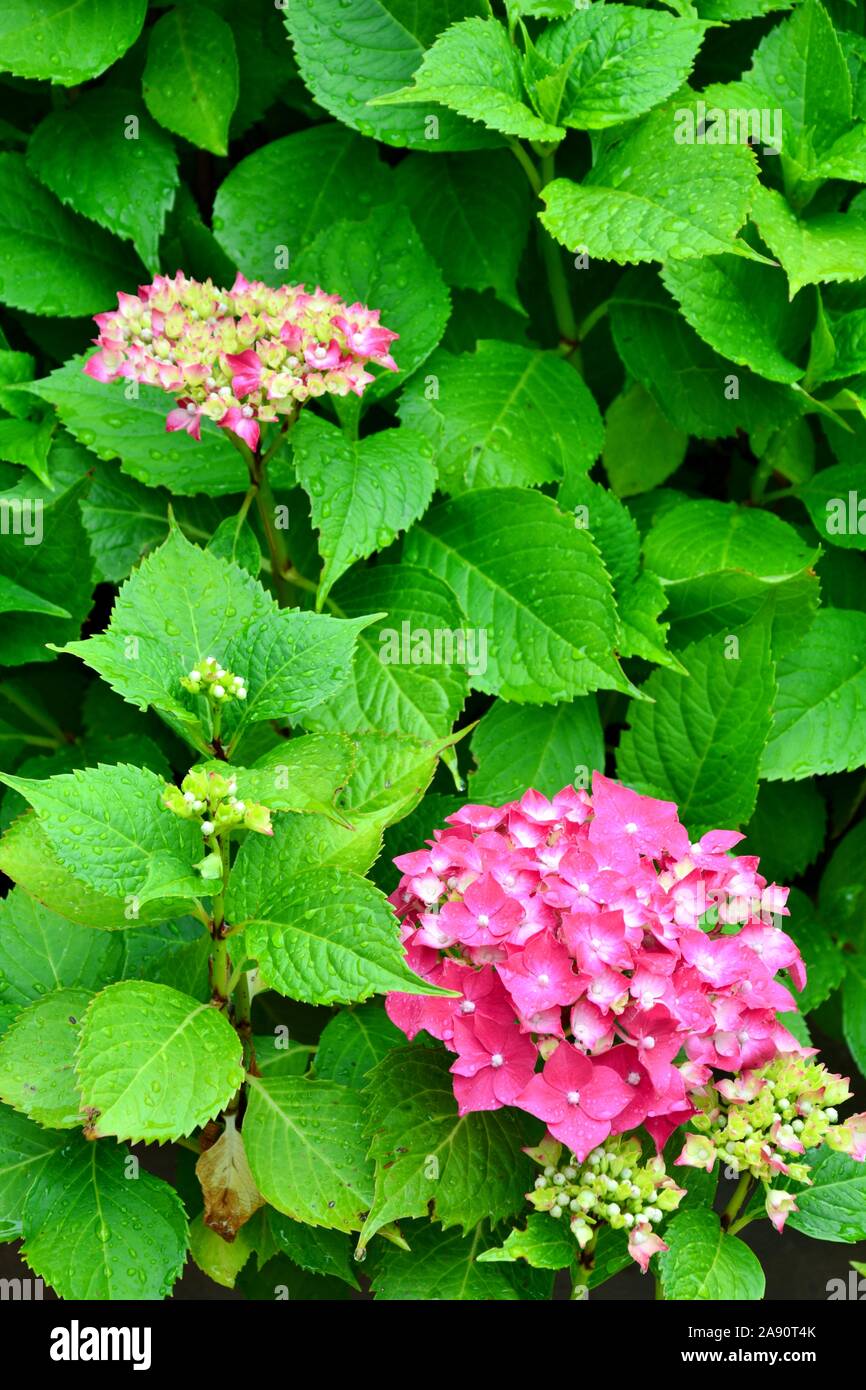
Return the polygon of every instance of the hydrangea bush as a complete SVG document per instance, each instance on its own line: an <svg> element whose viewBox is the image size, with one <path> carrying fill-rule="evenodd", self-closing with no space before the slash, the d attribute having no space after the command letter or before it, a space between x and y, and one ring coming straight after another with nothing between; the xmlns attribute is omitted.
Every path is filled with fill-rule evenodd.
<svg viewBox="0 0 866 1390"><path fill-rule="evenodd" d="M787 1242L809 1238L818 1256L796 1298L823 1299L866 1241L866 739L866 333L866 23L849 0L426 0L246 0L82 0L74 7L19 0L0 19L0 1223L5 1271L41 1278L64 1299L162 1300L178 1286L253 1299L582 1300L612 1279L620 1297L745 1300L784 1296Z"/></svg>

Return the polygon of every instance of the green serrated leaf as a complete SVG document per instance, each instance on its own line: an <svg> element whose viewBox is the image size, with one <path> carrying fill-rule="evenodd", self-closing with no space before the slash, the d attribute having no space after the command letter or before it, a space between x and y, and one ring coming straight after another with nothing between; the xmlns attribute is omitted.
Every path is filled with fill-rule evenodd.
<svg viewBox="0 0 866 1390"><path fill-rule="evenodd" d="M118 938L94 931L84 932L28 895L20 888L15 888L0 904L0 1003L20 1008L45 996L55 989L80 989L93 992L109 979L120 966L122 949Z"/></svg>
<svg viewBox="0 0 866 1390"><path fill-rule="evenodd" d="M365 1246L384 1225L401 1218L426 1216L430 1210L443 1227L460 1226L465 1234L480 1221L499 1222L521 1210L531 1178L530 1163L522 1151L524 1134L518 1111L504 1109L458 1116L449 1070L450 1058L445 1051L411 1047L390 1052L369 1075L364 1093L367 1105L366 1130L376 1168L375 1194L361 1234L361 1244Z"/></svg>
<svg viewBox="0 0 866 1390"><path fill-rule="evenodd" d="M0 155L0 257L4 267L0 285L0 299L12 307L47 316L75 316L99 312L109 307L118 288L140 276L136 261L117 240L65 209L28 171L23 155L4 153Z"/></svg>
<svg viewBox="0 0 866 1390"><path fill-rule="evenodd" d="M375 99L370 105L418 104L432 101L500 133L540 142L559 142L565 134L561 127L541 120L528 106L523 89L519 56L504 26L497 19L473 17L453 25L442 34L424 57L411 86Z"/></svg>
<svg viewBox="0 0 866 1390"><path fill-rule="evenodd" d="M363 1110L358 1092L332 1082L282 1076L249 1080L249 1097L243 1133L249 1163L259 1191L280 1212L307 1225L348 1232L358 1229L372 1199L372 1177L362 1134Z"/></svg>
<svg viewBox="0 0 866 1390"><path fill-rule="evenodd" d="M405 966L394 914L384 895L368 881L344 870L320 867L294 883L276 884L253 920L245 922L247 950L257 960L262 981L281 993L311 1003L351 1002L397 989L420 994L437 993ZM230 889L226 910L231 912L233 902Z"/></svg>
<svg viewBox="0 0 866 1390"><path fill-rule="evenodd" d="M53 850L67 869L96 891L118 899L129 895L143 904L161 898L196 899L202 890L202 881L195 876L192 866L201 853L201 838L196 826L171 814L160 804L164 781L147 769L122 764L98 767L45 779L26 779L0 773L1 780L21 793L35 810Z"/></svg>
<svg viewBox="0 0 866 1390"><path fill-rule="evenodd" d="M546 496L516 488L491 488L469 493L433 509L408 535L404 552L408 562L430 569L452 588L471 628L485 634L486 668L472 677L475 688L521 702L546 704L601 688L630 689L614 654L618 634L610 581L591 539Z"/></svg>
<svg viewBox="0 0 866 1390"><path fill-rule="evenodd" d="M317 597L317 607L321 609L334 583L354 563L386 547L427 509L436 480L431 444L422 433L406 428L382 431L361 441L346 440L339 430L317 416L303 414L293 433L293 455L298 481L310 497L313 526L320 532L319 550L324 562Z"/></svg>
<svg viewBox="0 0 866 1390"><path fill-rule="evenodd" d="M419 6L408 9L398 0L354 0L350 8L340 4L340 0L318 0L312 7L301 0L288 0L283 15L293 42L300 73L318 104L344 124L391 145L429 151L434 141L436 151L482 149L501 143L500 138L445 108L426 101L414 107L379 110L371 101L410 81L427 48L446 25L482 10L477 0L440 0L436 7Z"/></svg>
<svg viewBox="0 0 866 1390"><path fill-rule="evenodd" d="M375 146L336 124L327 122L268 143L237 163L222 183L214 201L213 230L219 244L246 276L280 284L285 277L285 269L276 269L281 256L294 268L294 259L319 233L344 216L349 205L360 219L369 212L374 200L386 200L389 187L388 169L378 158ZM292 188L291 200L285 198L286 188Z"/></svg>
<svg viewBox="0 0 866 1390"><path fill-rule="evenodd" d="M396 169L395 180L398 197L408 208L424 244L441 269L448 285L480 291L491 288L503 304L524 313L515 283L529 228L530 192L528 183L509 151L492 151L481 154L449 155L431 162L422 154L409 155Z"/></svg>
<svg viewBox="0 0 866 1390"><path fill-rule="evenodd" d="M468 779L471 801L498 806L519 797L530 787L550 797L576 780L586 786L592 771L604 766L603 735L595 698L590 695L557 705L553 708L510 705L499 698L483 717L472 736L471 749L478 766Z"/></svg>
<svg viewBox="0 0 866 1390"><path fill-rule="evenodd" d="M65 1299L106 1300L157 1300L166 1298L182 1269L187 1252L187 1222L181 1199L168 1183L142 1170L134 1181L129 1181L126 1152L121 1146L81 1142L68 1143L48 1160L29 1193L24 1209L22 1254L29 1267Z"/></svg>
<svg viewBox="0 0 866 1390"><path fill-rule="evenodd" d="M548 1213L536 1213L529 1216L525 1228L512 1230L501 1246L488 1249L477 1257L480 1263L513 1263L521 1258L533 1268L557 1270L567 1268L573 1264L579 1252L576 1240L561 1224L551 1220Z"/></svg>
<svg viewBox="0 0 866 1390"><path fill-rule="evenodd" d="M146 63L142 79L143 94L150 112L160 124L199 147L218 155L227 154L229 122L238 100L239 84L238 60L232 31L227 23L210 9L198 4L181 4L162 16L150 31Z"/></svg>
<svg viewBox="0 0 866 1390"><path fill-rule="evenodd" d="M735 650L725 635L710 635L680 653L688 676L662 670L653 673L642 689L654 702L631 703L628 727L621 739L617 762L617 776L636 791L676 801L681 819L694 837L716 827L736 826L750 819L756 801L759 763L770 729L774 684L768 629L761 623L744 628Z"/></svg>
<svg viewBox="0 0 866 1390"><path fill-rule="evenodd" d="M95 997L84 1018L75 1069L87 1122L87 1136L163 1142L190 1134L215 1116L231 1099L244 1081L241 1042L224 1015L210 1004L197 1001L165 985L127 980L110 986Z"/></svg>
<svg viewBox="0 0 866 1390"><path fill-rule="evenodd" d="M67 86L75 86L97 76L110 66L135 42L143 26L147 9L146 0L80 0L70 7L68 0L9 0L0 19L0 69L7 70L19 77L44 79Z"/></svg>
<svg viewBox="0 0 866 1390"><path fill-rule="evenodd" d="M21 1236L23 1210L28 1192L37 1184L44 1168L51 1156L69 1140L62 1133L46 1131L27 1117L6 1106L0 1106L0 1243L17 1239Z"/></svg>
<svg viewBox="0 0 866 1390"><path fill-rule="evenodd" d="M562 24L550 26L539 37L538 52L555 66L571 60L558 115L562 125L584 129L600 129L618 124L642 114L666 100L688 78L707 26L699 22L680 21L668 14L637 9L625 4L607 4L579 9Z"/></svg>
<svg viewBox="0 0 866 1390"><path fill-rule="evenodd" d="M363 1088L368 1074L391 1049L405 1045L405 1036L389 1019L380 1000L371 1002L338 1012L325 1026L320 1037L315 1057L315 1076L357 1089Z"/></svg>
<svg viewBox="0 0 866 1390"><path fill-rule="evenodd" d="M778 661L778 692L775 701L773 723L760 771L767 780L796 780L816 774L852 770L866 764L866 737L861 716L866 699L866 614L832 609L821 609L802 641Z"/></svg>
<svg viewBox="0 0 866 1390"><path fill-rule="evenodd" d="M542 353L509 343L482 340L473 353L456 356L442 350L430 360L424 379L418 378L406 388L400 403L400 416L405 426L424 434L433 446L441 490L454 494L497 485L532 486L588 471L601 451L604 427L594 398L579 376L554 353Z"/></svg>
<svg viewBox="0 0 866 1390"><path fill-rule="evenodd" d="M36 129L28 145L27 160L30 171L65 204L122 238L132 241L143 262L153 271L159 269L158 244L179 183L176 153L171 139L150 119L135 91L106 87L81 93L74 104L49 114Z"/></svg>
<svg viewBox="0 0 866 1390"><path fill-rule="evenodd" d="M665 1298L675 1301L693 1300L753 1301L762 1299L765 1286L764 1274L757 1257L743 1241L722 1231L718 1217L713 1212L693 1210L679 1213L666 1227L665 1238L669 1248L657 1258Z"/></svg>
<svg viewBox="0 0 866 1390"><path fill-rule="evenodd" d="M95 381L83 372L84 358L74 358L27 389L56 406L59 416L72 435L101 459L120 458L122 470L147 486L165 485L172 493L187 495L205 491L215 496L243 491L248 484L247 471L240 456L222 432L208 422L204 423L201 442L197 442L180 430L167 437L165 422L170 403L165 393L156 387L140 386L136 398L128 399L119 383L109 386ZM104 294L98 307L108 308L114 292ZM95 237L92 227L86 232L89 239ZM116 277L115 286L124 282Z"/></svg>
<svg viewBox="0 0 866 1390"><path fill-rule="evenodd" d="M622 263L703 257L729 250L747 215L755 183L754 155L742 145L673 144L674 111L664 106L629 126L622 139L604 150L581 185L560 177L544 187L541 221L554 238L571 249L585 251L592 257Z"/></svg>
<svg viewBox="0 0 866 1390"><path fill-rule="evenodd" d="M82 1020L92 995L83 990L61 989L52 992L30 1004L19 1014L0 1042L0 1098L45 1127L52 1129L77 1128L81 1123L81 1098L75 1078L74 1057Z"/></svg>

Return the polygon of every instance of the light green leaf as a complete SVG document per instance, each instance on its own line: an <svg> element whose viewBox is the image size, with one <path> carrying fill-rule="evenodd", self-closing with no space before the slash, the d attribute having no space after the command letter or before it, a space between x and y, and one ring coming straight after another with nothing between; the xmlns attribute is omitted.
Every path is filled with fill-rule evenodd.
<svg viewBox="0 0 866 1390"><path fill-rule="evenodd" d="M281 610L249 573L188 542L176 528L164 544L141 564L120 591L107 632L65 648L99 672L123 698L143 709L153 706L168 724L200 750L209 753L210 721L203 697L188 694L179 683L182 677L207 655L214 655L229 669L247 677L249 696L241 709L226 707L222 736L237 743L246 727L258 720L298 715L347 681L356 633L371 619L340 622L332 618L294 610Z"/></svg>
<svg viewBox="0 0 866 1390"><path fill-rule="evenodd" d="M48 496L48 501L33 497L33 478L24 481L24 501L19 493L0 495L0 513L10 518L0 546L0 576L33 596L32 603L42 600L55 607L54 599L61 598L68 617L51 616L45 610L27 609L6 614L0 627L0 664L8 666L52 660L47 644L76 636L91 606L93 583L86 534L81 523L80 502L87 487L86 480Z"/></svg>
<svg viewBox="0 0 866 1390"><path fill-rule="evenodd" d="M752 624L739 634L737 654L728 659L728 637L712 634L681 653L688 676L662 670L652 673L642 690L654 703L632 703L628 713L629 727L620 740L616 776L639 792L676 801L681 819L695 838L711 828L736 826L748 820L755 806L759 762L767 739L774 688L768 629L763 624Z"/></svg>
<svg viewBox="0 0 866 1390"><path fill-rule="evenodd" d="M585 476L571 475L559 489L557 500L560 506L574 510L575 525L589 530L612 580L621 625L620 656L638 656L682 672L681 664L666 650L667 624L659 624L658 619L667 606L666 593L656 576L640 570L641 543L636 523L628 510L613 492Z"/></svg>
<svg viewBox="0 0 866 1390"><path fill-rule="evenodd" d="M743 145L714 146L672 143L673 110L664 106L628 127L622 139L607 146L580 185L561 177L546 185L541 196L546 205L540 219L552 236L572 250L583 249L592 257L621 263L701 257L727 251L745 221L755 186L755 156Z"/></svg>
<svg viewBox="0 0 866 1390"><path fill-rule="evenodd" d="M555 66L569 62L568 74L559 111L560 123L582 129L599 129L620 124L657 106L679 88L690 72L707 27L704 23L680 20L669 14L641 10L625 4L609 4L578 9L565 23L548 27L540 36L537 52Z"/></svg>
<svg viewBox="0 0 866 1390"><path fill-rule="evenodd" d="M119 939L107 934L82 931L26 894L21 888L15 888L0 904L0 1002L20 1008L58 989L82 989L92 993L113 976L120 965L122 950Z"/></svg>
<svg viewBox="0 0 866 1390"><path fill-rule="evenodd" d="M122 238L131 240L143 261L152 272L159 269L158 244L179 183L176 154L171 139L148 117L136 92L108 87L81 93L75 103L49 114L37 127L28 145L27 159L29 170L65 204Z"/></svg>
<svg viewBox="0 0 866 1390"><path fill-rule="evenodd" d="M426 359L441 340L450 314L450 298L437 265L426 251L405 209L394 205L377 206L365 222L342 221L332 223L307 246L293 266L293 279L326 285L331 293L339 293L350 303L357 301L377 307L381 312L381 323L401 335L391 347L399 372L382 372L364 392L364 402L377 400L393 391ZM339 403L343 411L361 409L356 399Z"/></svg>
<svg viewBox="0 0 866 1390"><path fill-rule="evenodd" d="M785 269L789 282L791 299L804 285L857 280L866 276L866 220L847 213L828 213L800 220L779 192L759 186L752 215L764 241Z"/></svg>
<svg viewBox="0 0 866 1390"><path fill-rule="evenodd" d="M315 1075L355 1089L363 1089L368 1074L392 1048L405 1046L405 1036L389 1019L381 1001L371 1001L353 1008L341 1010L326 1024L321 1034L315 1057Z"/></svg>
<svg viewBox="0 0 866 1390"><path fill-rule="evenodd" d="M860 497L866 478L862 463L838 463L819 471L797 488L796 495L805 505L819 535L831 545L839 547L866 550L866 497Z"/></svg>
<svg viewBox="0 0 866 1390"><path fill-rule="evenodd" d="M804 1235L818 1240L842 1243L854 1243L866 1239L866 1170L863 1163L844 1154L822 1147L807 1151L803 1161L809 1165L811 1186L803 1187L781 1177L772 1185L795 1191L798 1210L789 1215L787 1224Z"/></svg>
<svg viewBox="0 0 866 1390"><path fill-rule="evenodd" d="M769 512L708 499L686 502L665 513L650 530L645 541L644 553L647 566L660 577L670 593L691 579L728 570L754 575L769 585L781 583L815 564L820 551L802 540L794 528Z"/></svg>
<svg viewBox="0 0 866 1390"><path fill-rule="evenodd" d="M169 899L141 903L134 894L123 896L100 893L84 882L58 858L37 816L31 812L16 820L0 841L0 868L27 894L58 916L78 925L101 931L121 930L164 921L178 912L177 902ZM77 933L83 948L89 940Z"/></svg>
<svg viewBox="0 0 866 1390"><path fill-rule="evenodd" d="M774 381L789 384L799 381L806 370L791 360L791 322L783 277L775 270L736 256L703 257L699 262L672 261L662 269L662 280L679 305L686 320L713 349L732 361Z"/></svg>
<svg viewBox="0 0 866 1390"><path fill-rule="evenodd" d="M44 614L68 619L72 616L67 610L25 589L4 575L0 574L0 612L5 613L15 612Z"/></svg>
<svg viewBox="0 0 866 1390"><path fill-rule="evenodd" d="M0 459L26 467L46 486L53 489L47 466L48 454L57 422L50 414L40 420L0 419Z"/></svg>
<svg viewBox="0 0 866 1390"><path fill-rule="evenodd" d="M313 525L320 533L319 549L324 561L316 603L320 609L333 585L352 564L387 546L427 509L436 481L431 444L423 434L406 428L380 431L358 442L345 438L340 430L313 414L303 414L293 432L293 455L298 481L310 497Z"/></svg>
<svg viewBox="0 0 866 1390"><path fill-rule="evenodd" d="M84 1018L75 1068L83 1107L88 1113L87 1135L93 1139L112 1135L118 1138L162 1142L186 1136L219 1113L243 1083L242 1045L228 1019L208 1002L204 1004L162 984L129 980L110 985L93 999Z"/></svg>
<svg viewBox="0 0 866 1390"><path fill-rule="evenodd" d="M232 31L226 22L204 5L183 3L163 15L151 29L142 84L143 95L151 113L160 124L199 147L219 156L227 154L229 122L238 100L239 86L238 60Z"/></svg>
<svg viewBox="0 0 866 1390"><path fill-rule="evenodd" d="M28 1193L38 1182L42 1172L51 1155L68 1140L63 1134L45 1131L27 1117L5 1106L0 1106L0 1243L18 1239L21 1234L23 1208Z"/></svg>
<svg viewBox="0 0 866 1390"><path fill-rule="evenodd" d="M292 1220L268 1207L262 1215L266 1218L268 1232L275 1246L301 1269L317 1275L335 1277L356 1290L360 1288L353 1264L351 1243L345 1233Z"/></svg>
<svg viewBox="0 0 866 1390"><path fill-rule="evenodd" d="M577 1243L566 1226L553 1220L548 1213L536 1213L529 1216L525 1228L512 1230L501 1246L488 1249L477 1257L479 1263L513 1263L521 1258L533 1268L558 1270L566 1268L573 1264L579 1252Z"/></svg>
<svg viewBox="0 0 866 1390"><path fill-rule="evenodd" d="M505 342L481 341L473 353L455 356L441 349L430 361L424 379L416 377L401 397L400 416L405 426L424 433L433 446L442 490L454 494L473 489L502 485L530 486L555 481L590 468L600 453L604 436L603 425L595 400L580 376L554 353L543 353Z"/></svg>
<svg viewBox="0 0 866 1390"><path fill-rule="evenodd" d="M432 570L452 588L471 628L486 635L487 667L473 676L474 687L520 702L541 703L563 700L599 688L629 689L614 654L618 633L610 582L592 541L544 495L516 488L494 488L468 493L431 511L406 537L406 561Z"/></svg>
<svg viewBox="0 0 866 1390"><path fill-rule="evenodd" d="M763 1299L765 1285L764 1274L757 1257L743 1241L722 1231L718 1216L711 1211L692 1210L679 1213L666 1227L665 1239L669 1249L657 1258L665 1299L672 1300L754 1301Z"/></svg>
<svg viewBox="0 0 866 1390"><path fill-rule="evenodd" d="M704 93L708 107L747 110L781 110L782 151L800 176L810 179L830 176L820 172L819 165L836 140L848 130L852 115L851 83L842 49L827 10L816 0L803 0L790 17L769 30L755 51L751 67L740 82L708 87Z"/></svg>
<svg viewBox="0 0 866 1390"><path fill-rule="evenodd" d="M518 1112L509 1108L458 1116L449 1069L451 1057L446 1051L414 1047L391 1051L370 1074L364 1094L367 1102L366 1124L371 1156L376 1162L376 1192L361 1234L361 1245L368 1244L376 1232L393 1220L431 1215L445 1227L460 1226L465 1234L481 1220L497 1223L521 1210L531 1178L530 1163L521 1149L525 1139Z"/></svg>
<svg viewBox="0 0 866 1390"><path fill-rule="evenodd" d="M294 279L294 260L322 230L344 217L349 207L359 219L368 214L374 201L386 202L389 189L389 170L379 159L373 142L365 141L333 122L305 129L266 144L236 164L220 186L214 202L213 229L218 242L246 276L280 284L286 277L286 270L276 268L280 255L287 255Z"/></svg>
<svg viewBox="0 0 866 1390"><path fill-rule="evenodd" d="M503 25L497 19L473 17L453 25L443 33L425 55L411 86L375 99L371 106L436 102L490 129L509 135L542 142L559 142L565 134L561 127L542 121L528 106L523 88L519 55Z"/></svg>
<svg viewBox="0 0 866 1390"><path fill-rule="evenodd" d="M559 703L553 708L510 705L499 698L483 717L472 737L472 753L479 767L468 779L471 801L497 806L519 797L530 787L550 797L578 778L604 766L604 747L602 730L595 698L589 695L570 702Z"/></svg>
<svg viewBox="0 0 866 1390"><path fill-rule="evenodd" d="M769 780L796 780L818 774L854 770L866 763L866 727L862 718L866 700L866 614L833 609L821 609L803 640L777 663L778 687L772 729L762 762L762 775Z"/></svg>
<svg viewBox="0 0 866 1390"><path fill-rule="evenodd" d="M501 302L523 314L515 283L529 228L530 186L509 151L494 151L481 154L452 155L432 161L422 154L411 155L400 163L394 177L399 200L406 205L424 244L441 269L448 285L480 291L492 288Z"/></svg>
<svg viewBox="0 0 866 1390"><path fill-rule="evenodd" d="M380 618L359 636L357 652L347 685L304 715L304 724L312 729L406 733L427 740L447 737L467 697L470 680L484 663L484 651L466 626L452 591L443 580L425 570L408 565L379 565L346 576L333 592L333 605L350 620L359 612L380 612Z"/></svg>
<svg viewBox="0 0 866 1390"><path fill-rule="evenodd" d="M338 792L346 785L354 765L355 754L349 737L343 733L302 735L283 740L271 751L265 754L249 769L232 768L231 772L237 779L239 796L246 801L257 801L277 811L333 813L332 809ZM215 760L205 765L213 770L226 769L226 764Z"/></svg>
<svg viewBox="0 0 866 1390"><path fill-rule="evenodd" d="M479 0L439 0L436 6L408 6L400 0L354 0L350 8L335 0L317 0L313 5L301 0L287 0L284 17L293 42L300 73L319 105L344 124L390 145L438 152L487 148L502 142L482 128L429 101L411 107L380 110L369 102L411 80L427 48L449 23L483 10Z"/></svg>
<svg viewBox="0 0 866 1390"><path fill-rule="evenodd" d="M2 152L0 159L0 257L4 269L0 279L0 300L7 305L39 315L68 317L91 314L107 309L114 300L118 287L128 286L141 276L136 261L116 239L66 209L28 172L23 155Z"/></svg>
<svg viewBox="0 0 866 1390"><path fill-rule="evenodd" d="M658 409L677 430L701 438L727 437L741 429L750 433L780 427L798 416L805 399L791 388L768 380L734 364L713 351L687 323L656 275L645 269L629 271L622 277L611 302L610 317L615 346L628 371L649 391ZM639 427L643 422L638 417L636 434L628 432L628 421L624 421L623 437L613 434L613 447L621 452L624 460L632 459L628 493L638 491L634 484L636 471L633 440L641 437L643 444L639 462L649 469L657 448ZM671 442L660 450L663 461L675 452ZM609 436L618 424L608 411Z"/></svg>
<svg viewBox="0 0 866 1390"><path fill-rule="evenodd" d="M98 767L45 779L26 779L0 773L1 780L21 793L35 810L53 850L67 869L100 893L117 898L128 896L144 904L159 898L196 899L204 886L191 867L201 856L201 837L198 827L173 815L160 804L164 781L148 769L120 764Z"/></svg>
<svg viewBox="0 0 866 1390"><path fill-rule="evenodd" d="M123 471L147 486L165 485L172 493L187 495L206 491L214 496L244 491L248 483L247 471L238 452L218 428L205 421L199 444L182 430L166 435L165 420L172 403L165 393L156 387L140 386L138 399L128 400L120 384L105 385L83 374L84 358L74 358L28 389L55 406L64 425L76 439L102 459L120 458ZM114 293L104 295L97 307L107 308ZM89 227L87 234L89 240L98 235Z"/></svg>
<svg viewBox="0 0 866 1390"><path fill-rule="evenodd" d="M399 939L397 921L387 899L369 881L344 870L321 867L294 881L275 884L253 920L244 922L247 952L257 959L262 982L285 995L311 1003L351 1002L396 989L418 994L439 993L406 968ZM226 910L231 921L233 902L230 889Z"/></svg>
<svg viewBox="0 0 866 1390"><path fill-rule="evenodd" d="M184 1265L187 1245L187 1221L180 1197L169 1184L143 1170L133 1182L128 1177L125 1148L83 1141L66 1145L48 1160L31 1189L24 1208L22 1254L28 1265L64 1299L148 1301L166 1298Z"/></svg>
<svg viewBox="0 0 866 1390"><path fill-rule="evenodd" d="M614 493L622 498L648 491L664 482L682 464L689 437L666 419L650 392L639 381L634 383L613 400L607 410L603 458L604 467ZM640 439L642 445L639 455L634 450L634 439Z"/></svg>
<svg viewBox="0 0 866 1390"><path fill-rule="evenodd" d="M527 1299L547 1299L551 1296L550 1276L537 1274L529 1285L521 1278L522 1270L518 1267L483 1264L478 1261L491 1237L480 1224L470 1236L462 1237L458 1231L442 1233L432 1225L417 1223L406 1231L412 1250L404 1251L380 1244L371 1273L372 1287L377 1301L455 1302L460 1301L521 1301Z"/></svg>
<svg viewBox="0 0 866 1390"><path fill-rule="evenodd" d="M7 0L0 16L0 67L19 77L43 79L66 86L76 86L100 74L113 64L136 41L144 23L147 7L146 0L79 0L71 5L65 0Z"/></svg>
<svg viewBox="0 0 866 1390"><path fill-rule="evenodd" d="M372 1175L362 1134L363 1110L359 1093L330 1081L312 1081L296 1077L249 1079L249 1096L243 1131L247 1155L257 1187L271 1205L293 1219L308 1225L346 1231L358 1230L372 1199Z"/></svg>
<svg viewBox="0 0 866 1390"><path fill-rule="evenodd" d="M0 1098L47 1128L60 1129L75 1128L80 1125L82 1104L74 1073L74 1056L83 1016L92 996L87 991L62 989L52 992L30 1004L17 1017L0 1042Z"/></svg>
<svg viewBox="0 0 866 1390"><path fill-rule="evenodd" d="M197 1265L209 1278L222 1287L234 1288L239 1273L253 1253L253 1238L249 1224L242 1226L230 1243L205 1224L202 1212L191 1222L189 1231L190 1255Z"/></svg>

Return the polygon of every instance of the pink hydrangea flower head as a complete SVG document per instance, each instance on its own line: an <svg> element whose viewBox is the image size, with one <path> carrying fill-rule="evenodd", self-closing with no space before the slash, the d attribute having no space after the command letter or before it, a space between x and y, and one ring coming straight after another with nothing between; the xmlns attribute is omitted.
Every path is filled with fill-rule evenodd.
<svg viewBox="0 0 866 1390"><path fill-rule="evenodd" d="M365 369L372 364L390 372L399 370L389 348L398 335L380 324L378 311L357 303L350 305L317 287L311 294L303 285L282 285L276 289L238 274L230 290L216 287L209 279L201 283L178 272L174 277L158 276L135 295L118 292L118 309L96 315L98 352L88 359L83 371L96 381L109 382L122 378L161 388L177 397L177 406L169 412L166 428L184 431L199 440L202 418L235 434L252 449L258 448L261 425L294 413L305 401L327 395L361 395L376 376Z"/></svg>
<svg viewBox="0 0 866 1390"><path fill-rule="evenodd" d="M591 793L568 786L550 798L532 789L505 805L465 805L420 848L395 861L403 876L391 899L400 917L408 964L456 993L450 1001L395 994L386 1001L389 1017L411 1037L424 1029L456 1055L451 1074L461 1113L510 1105L542 1119L551 1134L580 1157L606 1141L642 1128L659 1150L675 1130L704 1121L707 1104L720 1108L762 1102L752 1074L769 1065L808 1067L810 1057L777 1017L796 1008L793 993L776 975L783 970L798 990L806 979L797 945L781 928L787 890L766 882L755 856L736 853L743 836L725 829L710 831L693 843L673 803L644 796L596 772ZM786 1123L760 1131L773 1163L754 1146L756 1163L796 1170L800 1155L799 1128ZM382 366L388 346L356 305L333 328L351 346L378 347ZM681 1163L712 1167L720 1147L707 1130L687 1140ZM828 1134L828 1141L859 1155L866 1147L866 1137L856 1117ZM245 347L232 355L244 386L253 385L259 367ZM279 338L295 352L299 342L294 320ZM656 1244L651 1231L635 1243L644 1253Z"/></svg>

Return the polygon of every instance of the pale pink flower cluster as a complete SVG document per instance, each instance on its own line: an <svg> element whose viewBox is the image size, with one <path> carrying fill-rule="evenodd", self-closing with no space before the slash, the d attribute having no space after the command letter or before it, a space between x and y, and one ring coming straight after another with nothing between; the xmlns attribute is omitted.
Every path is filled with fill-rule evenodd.
<svg viewBox="0 0 866 1390"><path fill-rule="evenodd" d="M453 998L390 993L387 1014L411 1038L424 1029L457 1055L451 1069L460 1114L514 1105L538 1117L581 1160L608 1137L644 1125L659 1146L696 1111L688 1092L705 1084L714 1072L759 1067L780 1053L801 1051L776 1014L797 1009L791 991L774 977L785 967L798 989L806 983L803 962L795 943L771 919L785 909L787 890L766 884L755 857L728 855L742 835L716 829L692 844L673 803L641 796L596 772L591 795L569 786L549 800L533 790L505 806L466 805L423 848L395 860L404 875L390 900L400 914L408 964L422 979L459 993Z"/></svg>
<svg viewBox="0 0 866 1390"><path fill-rule="evenodd" d="M178 272L174 277L159 276L132 295L119 292L117 310L95 316L100 351L89 358L84 372L104 383L120 377L161 388L178 398L167 418L167 430L183 430L199 440L203 416L236 434L253 450L258 446L261 422L272 422L295 411L299 403L328 394L360 396L375 377L365 369L370 362L393 372L398 369L389 349L397 334L379 324L380 312L317 289L310 294L303 285L284 285L277 289L237 276L231 290L216 288L210 280L198 282Z"/></svg>

